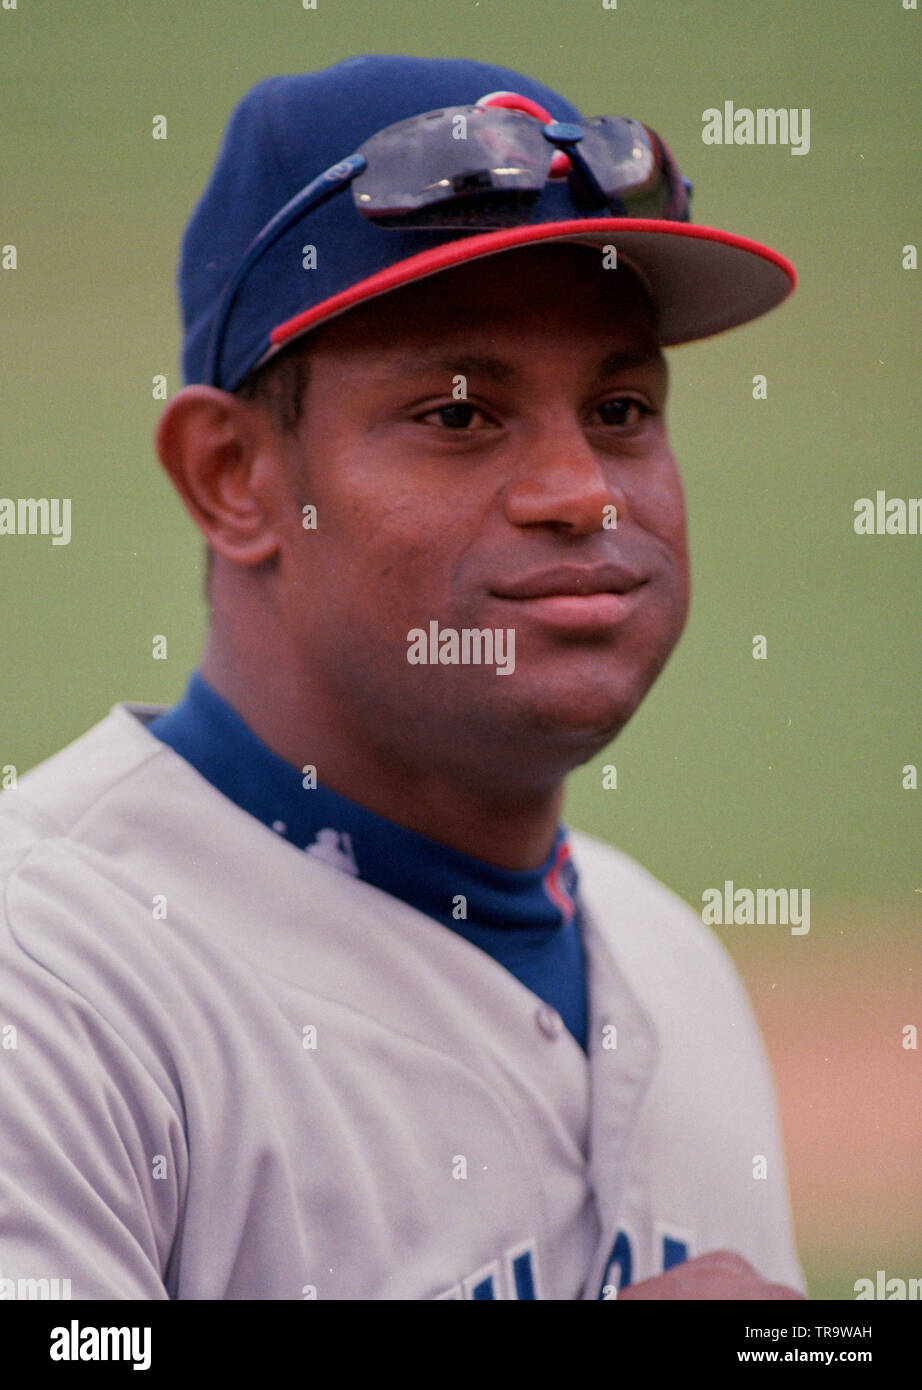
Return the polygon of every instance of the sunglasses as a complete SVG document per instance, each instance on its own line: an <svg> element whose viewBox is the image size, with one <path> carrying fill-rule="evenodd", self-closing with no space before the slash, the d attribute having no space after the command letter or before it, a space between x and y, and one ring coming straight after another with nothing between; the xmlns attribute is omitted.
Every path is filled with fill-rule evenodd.
<svg viewBox="0 0 922 1390"><path fill-rule="evenodd" d="M297 221L349 187L357 210L374 225L397 230L492 230L527 223L545 186L566 183L573 201L589 216L605 208L613 217L689 221L692 186L682 175L663 140L642 123L623 117L601 116L576 123L543 121L521 111L498 106L457 106L420 114L382 129L363 143L355 153L325 171L299 191L259 232L230 278L219 305L209 345L205 380L211 386L220 387L222 350L233 305L250 270Z"/></svg>

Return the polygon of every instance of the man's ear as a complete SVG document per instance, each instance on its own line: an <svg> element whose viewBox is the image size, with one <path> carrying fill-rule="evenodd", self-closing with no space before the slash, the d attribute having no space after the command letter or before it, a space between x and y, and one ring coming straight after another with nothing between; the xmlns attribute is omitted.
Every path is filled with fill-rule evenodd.
<svg viewBox="0 0 922 1390"><path fill-rule="evenodd" d="M180 390L163 411L155 435L156 452L199 530L215 552L238 564L249 566L260 564L276 553L279 543L278 525L283 497L283 464L275 434L263 410L230 394L209 386L193 385Z"/></svg>

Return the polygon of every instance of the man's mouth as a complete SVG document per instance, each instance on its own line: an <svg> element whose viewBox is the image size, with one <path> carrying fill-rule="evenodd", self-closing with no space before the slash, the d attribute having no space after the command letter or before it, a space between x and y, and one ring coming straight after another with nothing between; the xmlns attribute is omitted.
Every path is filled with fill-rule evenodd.
<svg viewBox="0 0 922 1390"><path fill-rule="evenodd" d="M594 566L559 566L498 582L491 590L492 596L513 605L518 616L535 620L559 630L590 632L602 631L615 627L630 615L639 603L649 576L622 563L611 562Z"/></svg>
<svg viewBox="0 0 922 1390"><path fill-rule="evenodd" d="M507 581L502 581L493 587L492 591L496 597L515 599L529 599L556 596L587 596L601 594L626 594L646 582L647 576L622 563L608 562L600 565L586 566L565 565L539 571Z"/></svg>

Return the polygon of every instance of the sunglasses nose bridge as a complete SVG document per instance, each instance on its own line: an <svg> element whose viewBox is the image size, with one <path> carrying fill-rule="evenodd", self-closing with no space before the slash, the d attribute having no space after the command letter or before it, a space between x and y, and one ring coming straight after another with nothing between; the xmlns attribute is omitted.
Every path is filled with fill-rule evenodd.
<svg viewBox="0 0 922 1390"><path fill-rule="evenodd" d="M567 140L576 143L582 139L582 128L574 123L563 123L552 120L546 123L543 132L546 138L558 145L551 160L548 176L550 180L562 180L568 178L574 170L574 163L567 151L559 147L558 141Z"/></svg>

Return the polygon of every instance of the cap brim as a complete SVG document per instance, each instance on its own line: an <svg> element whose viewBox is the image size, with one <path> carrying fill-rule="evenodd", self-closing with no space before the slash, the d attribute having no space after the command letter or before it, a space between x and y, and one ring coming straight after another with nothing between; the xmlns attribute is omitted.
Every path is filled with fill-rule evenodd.
<svg viewBox="0 0 922 1390"><path fill-rule="evenodd" d="M270 345L260 360L260 365L293 339L356 306L414 282L471 261L539 242L572 242L597 246L614 245L618 256L639 273L648 290L657 315L660 340L665 347L708 337L755 319L780 304L796 287L796 273L792 264L779 253L755 241L709 227L672 221L610 218L561 221L528 225L458 238L395 263L278 325L270 335Z"/></svg>

